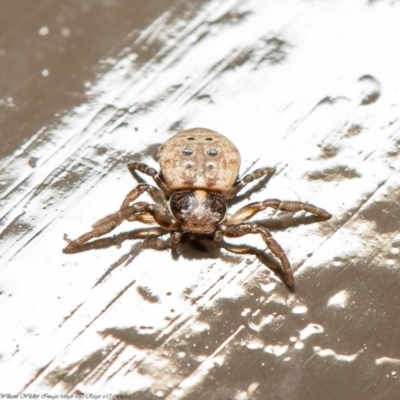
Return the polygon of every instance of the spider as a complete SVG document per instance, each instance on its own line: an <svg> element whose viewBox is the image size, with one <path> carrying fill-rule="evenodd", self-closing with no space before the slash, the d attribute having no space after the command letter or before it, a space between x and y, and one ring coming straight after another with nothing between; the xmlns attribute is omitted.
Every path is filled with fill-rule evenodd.
<svg viewBox="0 0 400 400"><path fill-rule="evenodd" d="M250 234L259 234L272 254L280 261L284 279L289 288L294 288L295 282L289 261L280 245L276 242L267 228L256 223L246 222L256 214L268 208L290 212L305 211L327 220L332 216L326 211L308 203L270 199L246 205L232 215L228 213L228 201L232 199L248 184L263 177L268 177L274 173L273 168L261 168L239 179L240 155L234 144L221 134L204 128L194 128L177 133L159 148L160 173L143 163L134 162L127 165L133 176L137 170L152 177L158 188L147 184L139 184L127 195L118 212L107 216L94 224L91 231L72 241L63 236L69 242L62 252L67 253L78 252L87 241L100 237L112 231L125 220L141 222L145 224L159 226L144 231L140 238L151 238L167 234L171 234L171 247L174 252L185 235L193 239L206 237L216 242L222 242L223 237L234 238ZM135 202L138 197L146 191L155 203ZM251 249L247 246L242 246L242 253ZM232 251L229 247L225 247L228 251Z"/></svg>

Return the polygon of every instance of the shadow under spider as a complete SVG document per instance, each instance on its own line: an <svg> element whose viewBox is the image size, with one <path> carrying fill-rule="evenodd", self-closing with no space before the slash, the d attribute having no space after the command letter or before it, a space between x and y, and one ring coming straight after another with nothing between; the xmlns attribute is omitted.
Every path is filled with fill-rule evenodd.
<svg viewBox="0 0 400 400"><path fill-rule="evenodd" d="M204 237L200 239L196 239L190 238L190 235L183 235L179 248L179 253L171 250L172 258L176 260L180 257L187 259L219 259L231 264L238 264L242 259L242 255L253 255L257 257L259 261L273 272L286 285L280 264L273 256L258 248L247 245L238 245L229 243L224 241L216 242L210 238ZM143 234L146 234L146 239L134 244L129 253L112 265L96 283L95 286L99 284L116 268L129 259L129 264L144 250L150 249L160 251L171 249L171 242L170 237L164 239L160 238L160 228L145 228L133 231L123 232L110 237L97 239L86 243L77 248L74 252L78 253L95 249L105 249L113 246L120 247L122 243L128 240L132 240L143 239ZM268 227L274 224L274 229L284 229L290 226L295 226L299 224L297 219L291 218L286 221L274 220L268 220L257 222ZM305 223L310 223L315 222L315 218L307 217ZM154 233L154 238L148 235ZM165 231L164 235L171 232ZM221 249L227 250L223 253Z"/></svg>

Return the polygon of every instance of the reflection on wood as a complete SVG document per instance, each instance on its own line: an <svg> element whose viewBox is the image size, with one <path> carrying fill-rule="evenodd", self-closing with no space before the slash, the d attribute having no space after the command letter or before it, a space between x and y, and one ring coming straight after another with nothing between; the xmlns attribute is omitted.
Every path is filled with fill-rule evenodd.
<svg viewBox="0 0 400 400"><path fill-rule="evenodd" d="M150 12L139 27L132 25L122 44L116 40L113 60L104 51L97 75L75 107L33 134L17 150L0 160L0 320L2 324L0 347L0 392L8 393L131 394L134 399L242 399L397 398L400 351L397 344L400 230L399 225L399 69L392 55L399 35L400 4L388 1L322 2L239 0L180 2L166 0L164 12ZM224 133L239 148L242 158L242 174L267 165L277 171L266 187L257 184L251 195L252 203L273 197L313 203L331 212L333 219L321 225L310 215L266 212L259 219L270 229L293 263L297 285L297 292L289 292L276 273L276 264L257 237L239 239L225 244L239 255L221 249L184 246L181 258L174 259L168 250L168 239L136 240L139 225L124 223L111 239L100 239L77 254L62 254L64 232L75 237L100 218L118 208L126 193L136 185L125 165L140 161L156 168L156 152L160 144L178 130L202 126ZM0 111L18 113L18 101L13 108L0 98ZM234 207L238 209L250 200L241 195ZM71 30L70 40L79 40L78 31ZM43 40L53 41L52 26Z"/></svg>

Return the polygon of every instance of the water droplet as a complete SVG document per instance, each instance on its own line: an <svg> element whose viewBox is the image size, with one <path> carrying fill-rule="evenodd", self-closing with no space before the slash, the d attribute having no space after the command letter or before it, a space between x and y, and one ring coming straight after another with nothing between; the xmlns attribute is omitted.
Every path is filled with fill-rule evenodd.
<svg viewBox="0 0 400 400"><path fill-rule="evenodd" d="M39 35L44 36L48 34L49 32L49 28L46 26L44 26L40 28L38 32L39 32Z"/></svg>
<svg viewBox="0 0 400 400"><path fill-rule="evenodd" d="M329 299L328 304L328 306L340 307L343 308L346 306L348 298L348 295L346 291L340 291Z"/></svg>
<svg viewBox="0 0 400 400"><path fill-rule="evenodd" d="M300 350L304 348L304 343L300 341L298 342L296 342L294 346L294 347L296 350Z"/></svg>
<svg viewBox="0 0 400 400"><path fill-rule="evenodd" d="M288 345L282 345L284 346L276 345L267 345L264 349L264 351L270 354L272 354L278 357L282 356L288 349Z"/></svg>
<svg viewBox="0 0 400 400"><path fill-rule="evenodd" d="M324 331L323 327L319 325L315 324L309 324L307 327L300 331L300 339L303 340L314 334L323 333Z"/></svg>
<svg viewBox="0 0 400 400"><path fill-rule="evenodd" d="M293 308L292 311L293 314L303 314L307 313L308 309L306 306L297 306Z"/></svg>
<svg viewBox="0 0 400 400"><path fill-rule="evenodd" d="M258 309L252 313L253 318L254 317L260 314L260 309Z"/></svg>
<svg viewBox="0 0 400 400"><path fill-rule="evenodd" d="M342 264L342 262L340 261L334 261L333 264L334 267L340 267Z"/></svg>
<svg viewBox="0 0 400 400"><path fill-rule="evenodd" d="M71 30L68 28L64 27L63 29L62 27L60 31L61 35L61 36L65 37L69 37L71 34Z"/></svg>
<svg viewBox="0 0 400 400"><path fill-rule="evenodd" d="M268 293L275 289L276 285L276 283L271 283L264 285L260 285L260 287L264 292Z"/></svg>
<svg viewBox="0 0 400 400"><path fill-rule="evenodd" d="M249 350L256 350L264 348L264 344L261 340L257 339L252 339L254 340L249 341L246 346Z"/></svg>
<svg viewBox="0 0 400 400"><path fill-rule="evenodd" d="M246 308L242 311L241 316L244 317L248 316L251 311L251 310L250 308Z"/></svg>
<svg viewBox="0 0 400 400"><path fill-rule="evenodd" d="M247 389L247 396L249 397L253 395L253 394L257 389L260 383L258 382L254 382L250 384Z"/></svg>

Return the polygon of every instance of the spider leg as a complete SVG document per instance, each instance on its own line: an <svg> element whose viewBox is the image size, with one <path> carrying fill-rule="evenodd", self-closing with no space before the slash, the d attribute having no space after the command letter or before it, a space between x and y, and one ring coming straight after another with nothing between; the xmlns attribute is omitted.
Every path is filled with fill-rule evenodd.
<svg viewBox="0 0 400 400"><path fill-rule="evenodd" d="M168 208L167 203L165 196L162 191L154 187L147 184L139 184L130 192L128 194L124 200L120 208L120 211L125 209L144 192L148 192L152 199L159 205L166 209ZM125 219L129 221L138 221L147 224L156 224L156 222L152 216L146 212L129 215L129 211L125 211L125 215L120 219L120 223ZM99 227L107 224L107 220L116 214L112 214L111 216L107 216L94 224L93 227ZM111 218L112 221L115 218Z"/></svg>
<svg viewBox="0 0 400 400"><path fill-rule="evenodd" d="M267 229L254 223L249 223L245 224L235 225L221 227L221 230L224 236L229 237L240 237L249 234L260 234L262 238L268 247L275 257L277 257L280 261L282 268L283 275L286 283L290 288L294 288L295 285L294 280L293 273L291 269L290 263L282 248L275 240ZM247 250L244 247L243 250Z"/></svg>
<svg viewBox="0 0 400 400"><path fill-rule="evenodd" d="M238 180L234 185L230 191L226 194L226 199L230 199L236 196L237 193L241 190L248 184L252 182L257 179L259 179L265 176L271 176L276 171L272 168L260 168Z"/></svg>
<svg viewBox="0 0 400 400"><path fill-rule="evenodd" d="M285 283L282 271L281 264L277 261L275 257L269 255L263 251L255 247L250 246L241 244L242 245L233 244L222 240L219 244L220 247L230 252L235 254L246 255L254 255L264 264L276 274L280 276Z"/></svg>
<svg viewBox="0 0 400 400"><path fill-rule="evenodd" d="M81 236L77 239L73 241L69 241L69 245L62 251L66 253L73 252L72 250L78 248L91 239L99 237L110 232L123 222L124 220L133 221L140 221L146 223L152 223L151 217L158 225L167 230L179 230L179 224L173 219L168 210L158 205L141 202L137 202L130 206L122 208L117 212L105 217L93 225L93 230ZM64 234L64 239L68 241L68 239Z"/></svg>
<svg viewBox="0 0 400 400"><path fill-rule="evenodd" d="M93 230L84 234L74 241L70 241L66 235L63 236L65 240L69 241L69 245L64 250L68 248L78 247L90 240L90 239L102 236L110 232L123 222L123 220L134 221L138 221L147 224L154 224L156 223L151 214L144 212L132 214L129 208L129 204L138 198L142 193L147 192L156 203L167 209L167 201L162 191L154 187L147 184L139 184L129 193L124 200L120 209L117 213L107 216L96 222L93 226Z"/></svg>
<svg viewBox="0 0 400 400"><path fill-rule="evenodd" d="M128 232L124 232L114 236L104 238L100 238L90 242L82 244L78 246L68 246L62 251L65 253L75 253L90 250L97 249L101 249L113 246L120 246L122 242L126 240L141 239L153 239L166 234L170 232L160 227L149 227L149 228Z"/></svg>
<svg viewBox="0 0 400 400"><path fill-rule="evenodd" d="M183 233L178 231L175 231L171 236L171 250L174 258L178 258L179 256L179 246L182 236Z"/></svg>
<svg viewBox="0 0 400 400"><path fill-rule="evenodd" d="M79 250L83 244L94 238L102 236L110 232L116 228L125 218L123 210L120 211L112 215L114 218L110 218L111 216L106 217L94 224L92 230L82 235L76 239L71 241L64 233L64 239L69 243L63 250L64 253L73 253Z"/></svg>
<svg viewBox="0 0 400 400"><path fill-rule="evenodd" d="M128 193L121 206L121 208L127 207L142 194L147 191L155 203L167 209L167 201L165 196L163 192L159 189L147 184L138 184L132 191Z"/></svg>
<svg viewBox="0 0 400 400"><path fill-rule="evenodd" d="M152 177L155 182L165 195L168 197L172 194L165 181L161 173L158 172L154 169L150 167L143 163L134 162L128 164L128 168L132 175L134 175L134 171L138 170L139 171L143 173Z"/></svg>
<svg viewBox="0 0 400 400"><path fill-rule="evenodd" d="M252 203L247 205L240 209L233 215L229 217L226 223L228 225L233 225L240 224L246 221L259 212L264 210L269 207L278 210L291 212L304 211L308 212L320 217L328 219L332 216L326 211L313 205L306 203L294 201L283 201L276 199L268 199L262 202Z"/></svg>

